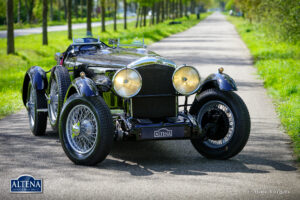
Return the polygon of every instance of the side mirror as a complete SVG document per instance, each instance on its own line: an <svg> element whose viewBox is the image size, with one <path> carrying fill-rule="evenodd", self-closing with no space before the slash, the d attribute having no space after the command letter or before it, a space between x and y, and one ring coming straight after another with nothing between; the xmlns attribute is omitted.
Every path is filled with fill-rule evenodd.
<svg viewBox="0 0 300 200"><path fill-rule="evenodd" d="M60 64L60 62L62 55L61 53L57 52L55 55L55 59L57 62L57 64Z"/></svg>

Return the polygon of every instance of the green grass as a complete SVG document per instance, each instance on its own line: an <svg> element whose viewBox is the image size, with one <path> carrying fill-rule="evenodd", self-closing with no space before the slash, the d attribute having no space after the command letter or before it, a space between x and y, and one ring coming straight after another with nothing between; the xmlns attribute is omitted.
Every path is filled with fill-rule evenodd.
<svg viewBox="0 0 300 200"><path fill-rule="evenodd" d="M71 41L67 39L67 34L66 30L61 32L49 32L48 34L49 46L42 46L42 35L40 34L16 37L15 40L16 55L6 55L6 39L0 38L0 119L7 115L19 110L23 107L21 96L21 89L24 76L27 69L35 65L41 66L43 69L47 70L54 66L56 63L54 59L54 54L57 52L64 52L71 42ZM196 18L196 16L191 16L189 20L185 18L179 19L183 24L172 25L168 25L169 21L153 26L139 28L135 28L135 22L129 23L127 30L124 30L122 24L118 24L118 32L113 32L113 25L107 25L107 32L103 33L100 32L100 27L93 28L93 35L100 35L100 39L105 42L107 42L109 38L116 38L120 37L122 42L130 42L136 38L136 37L141 38L144 36L146 44L150 44L176 33L183 31L193 26L199 22ZM73 30L73 34L85 33L85 30ZM209 13L201 15L202 19L210 14Z"/></svg>
<svg viewBox="0 0 300 200"><path fill-rule="evenodd" d="M286 131L290 136L293 141L295 154L299 163L300 161L300 42L293 44L286 42L277 40L269 36L268 32L264 30L264 28L258 25L251 24L242 18L228 16L228 20L232 22L235 25L237 30L248 47L254 58L254 63L258 70L259 75L263 78L265 87L267 88L269 93L274 100L281 121Z"/></svg>

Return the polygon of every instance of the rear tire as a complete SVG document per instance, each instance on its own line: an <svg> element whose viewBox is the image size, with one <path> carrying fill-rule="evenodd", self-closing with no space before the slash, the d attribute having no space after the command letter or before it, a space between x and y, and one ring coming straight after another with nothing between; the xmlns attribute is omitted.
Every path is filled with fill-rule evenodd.
<svg viewBox="0 0 300 200"><path fill-rule="evenodd" d="M31 81L30 81L28 85L28 89L26 105L27 110L29 119L29 123L31 131L35 136L40 136L45 134L47 123L47 112L40 110L38 113L38 109L47 109L47 102L44 90L37 90L32 86Z"/></svg>
<svg viewBox="0 0 300 200"><path fill-rule="evenodd" d="M215 89L208 89L200 94L195 101L198 106L198 111L196 114L198 123L202 129L204 128L208 129L206 140L192 139L191 141L193 145L199 153L207 158L216 159L228 159L238 154L245 146L248 140L250 132L250 117L246 106L242 99L234 92L225 92Z"/></svg>
<svg viewBox="0 0 300 200"><path fill-rule="evenodd" d="M50 80L49 98L48 107L49 118L50 124L53 130L56 132L58 131L58 124L59 124L58 120L63 106L65 96L69 87L71 83L68 71L65 67L59 66L57 66Z"/></svg>
<svg viewBox="0 0 300 200"><path fill-rule="evenodd" d="M59 137L63 148L68 158L76 164L83 165L95 165L104 160L110 151L113 143L114 134L112 117L109 108L101 97L84 97L74 94L67 101L64 106L60 117L59 132Z"/></svg>

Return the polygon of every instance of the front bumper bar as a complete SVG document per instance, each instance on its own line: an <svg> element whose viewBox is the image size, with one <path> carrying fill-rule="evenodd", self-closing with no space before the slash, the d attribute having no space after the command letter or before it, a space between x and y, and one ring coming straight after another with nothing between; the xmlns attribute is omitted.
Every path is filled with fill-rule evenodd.
<svg viewBox="0 0 300 200"><path fill-rule="evenodd" d="M142 121L137 120L133 123L131 123L131 128L127 136L129 138L134 138L137 140L160 140L183 139L193 139L200 138L198 139L204 138L204 135L193 116L189 115L180 114L177 118L173 118L172 120L168 120L168 122L152 123L146 123Z"/></svg>

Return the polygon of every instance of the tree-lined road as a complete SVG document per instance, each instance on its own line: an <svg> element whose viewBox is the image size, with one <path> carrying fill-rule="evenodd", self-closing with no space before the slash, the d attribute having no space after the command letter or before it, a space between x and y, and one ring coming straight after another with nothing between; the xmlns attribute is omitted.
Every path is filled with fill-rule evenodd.
<svg viewBox="0 0 300 200"><path fill-rule="evenodd" d="M218 199L300 199L300 181L299 172L293 160L290 139L282 130L273 105L256 73L256 69L252 65L252 60L246 47L237 33L233 25L226 21L225 17L219 13L215 13L194 27L184 32L174 35L152 45L149 48L166 57L175 60L179 65L185 63L197 67L203 79L209 74L217 71L218 66L224 67L226 73L232 76L236 81L239 89L238 93L243 99L248 107L252 123L251 134L247 145L239 155L229 160L220 161L205 159L196 152L189 141L164 141L115 143L113 150L104 162L94 167L76 166L66 157L56 136L48 129L48 136L35 137L30 134L27 116L25 110L0 120L0 199L16 199L20 198L41 199L69 199L73 198L84 199ZM10 194L10 180L16 178L22 174L29 174L44 181L43 194Z"/></svg>
<svg viewBox="0 0 300 200"><path fill-rule="evenodd" d="M42 32L42 27L38 27L36 28L19 29L15 29L14 31L14 35L15 37L20 36L34 34L41 34ZM68 26L66 25L58 25L54 26L48 26L47 31L48 29L48 32L62 31L66 31L68 30ZM86 23L80 23L76 24L72 24L72 30L82 29L86 29ZM7 36L7 32L6 30L4 31L0 31L0 38L6 38ZM92 25L92 27L99 27L101 26L101 22L93 22ZM113 20L110 20L105 22L106 25L113 24ZM124 19L121 19L117 20L118 25L119 23L124 23ZM136 20L133 18L130 19L127 19L127 22L131 22ZM76 31L74 31L74 36L76 36Z"/></svg>

